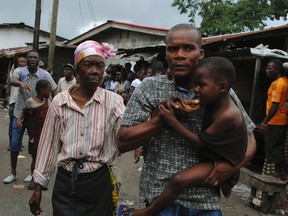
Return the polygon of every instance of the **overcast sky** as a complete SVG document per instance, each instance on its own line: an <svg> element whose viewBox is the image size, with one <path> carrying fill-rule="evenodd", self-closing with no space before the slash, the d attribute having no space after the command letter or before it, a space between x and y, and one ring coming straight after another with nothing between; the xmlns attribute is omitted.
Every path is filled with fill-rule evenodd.
<svg viewBox="0 0 288 216"><path fill-rule="evenodd" d="M172 7L171 4L174 0L59 0L58 16L57 23L57 35L70 39L71 39L85 32L93 27L93 26L101 24L109 20L114 20L131 23L156 27L169 28L178 23L183 22L188 22L188 18L187 15L180 15L180 14L176 7ZM0 14L0 23L15 23L24 22L25 24L34 27L35 17L36 0L0 0L1 5ZM46 31L50 32L50 25L52 12L53 0L42 0L41 23L40 29Z"/></svg>
<svg viewBox="0 0 288 216"><path fill-rule="evenodd" d="M176 7L172 7L171 4L174 0L59 0L58 16L57 23L57 35L69 39L71 39L83 33L96 26L106 22L108 20L114 20L131 23L156 27L169 28L176 24L189 21L188 15L180 15L180 14ZM23 22L27 25L34 27L35 17L36 0L0 0L1 5L0 14L0 23L16 23ZM53 0L42 0L41 23L40 29L45 31L50 32L50 26L52 11ZM285 24L284 22L269 22L269 27L279 26ZM199 26L199 21L195 24Z"/></svg>

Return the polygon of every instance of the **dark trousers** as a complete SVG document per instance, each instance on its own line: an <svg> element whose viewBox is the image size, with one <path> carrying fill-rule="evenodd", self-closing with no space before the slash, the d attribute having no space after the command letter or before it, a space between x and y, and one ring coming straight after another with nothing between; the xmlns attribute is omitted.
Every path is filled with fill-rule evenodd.
<svg viewBox="0 0 288 216"><path fill-rule="evenodd" d="M108 169L105 164L103 167L94 172L90 173L79 173L78 179L75 183L75 193L71 196L71 172L66 171L62 168L59 168L57 174L55 182L52 196L53 214L55 216L112 216L113 207L112 200L112 186L110 176Z"/></svg>
<svg viewBox="0 0 288 216"><path fill-rule="evenodd" d="M286 139L287 125L280 126L276 125L268 125L266 126L265 139L265 150L267 161L270 163L279 164L284 161L284 150Z"/></svg>

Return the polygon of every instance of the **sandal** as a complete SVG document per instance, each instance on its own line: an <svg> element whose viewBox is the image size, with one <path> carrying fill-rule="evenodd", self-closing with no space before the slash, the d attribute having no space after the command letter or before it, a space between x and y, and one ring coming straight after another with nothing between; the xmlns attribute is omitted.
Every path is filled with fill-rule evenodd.
<svg viewBox="0 0 288 216"><path fill-rule="evenodd" d="M134 210L135 209L131 208L124 204L120 204L118 207L118 211L116 212L118 212L118 216L132 216L132 213Z"/></svg>

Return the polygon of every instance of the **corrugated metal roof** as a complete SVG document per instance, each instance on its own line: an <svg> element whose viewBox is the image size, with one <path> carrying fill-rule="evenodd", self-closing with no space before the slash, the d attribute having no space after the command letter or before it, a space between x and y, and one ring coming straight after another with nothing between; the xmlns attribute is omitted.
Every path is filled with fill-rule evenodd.
<svg viewBox="0 0 288 216"><path fill-rule="evenodd" d="M148 26L140 25L124 22L117 21L113 20L108 20L108 21L100 25L95 27L84 33L75 37L67 42L67 46L76 45L86 40L92 36L94 37L98 34L114 28L118 29L122 29L139 32L150 34L157 35L165 36L169 29L163 28L152 27Z"/></svg>
<svg viewBox="0 0 288 216"><path fill-rule="evenodd" d="M33 49L32 44L31 46L21 47L12 48L4 49L0 50L0 58L5 57L10 58L17 54L19 55L24 54L25 54L31 50ZM39 50L47 48L46 49L50 48L49 47L49 44L39 44ZM64 47L65 46L63 42L57 42L55 46L62 47Z"/></svg>
<svg viewBox="0 0 288 216"><path fill-rule="evenodd" d="M238 33L226 35L214 36L204 37L202 38L203 44L204 45L206 45L218 42L225 41L238 38L250 36L250 35L261 34L267 32L280 30L287 29L288 31L288 24L280 26L268 28L268 29L254 31L250 32ZM26 47L21 47L2 50L0 50L0 58L5 56L9 58L13 56L17 53L18 54L28 53L27 52L32 49L31 45ZM158 45L152 45L141 47L135 47L131 49L119 49L118 52L120 54L136 53L145 49L157 49L157 48L161 49L166 45L160 44L156 44ZM146 26L139 25L111 20L107 22L102 25L107 25L108 22L113 23L123 24L136 27L143 28L153 29L163 31L168 31L168 29L162 28L157 28ZM39 49L48 48L47 44L43 45L39 45ZM57 43L57 46L64 47L65 45L66 44L59 42L61 43Z"/></svg>
<svg viewBox="0 0 288 216"><path fill-rule="evenodd" d="M268 28L268 29L252 31L250 32L238 33L226 35L214 36L202 37L203 45L205 45L221 41L223 41L238 38L239 38L252 35L265 33L266 32L278 30L284 29L288 29L288 24L280 26Z"/></svg>
<svg viewBox="0 0 288 216"><path fill-rule="evenodd" d="M154 27L142 25L136 24L125 22L118 21L114 20L108 20L108 22L122 24L135 27L150 29L163 31L167 31L170 29L164 28Z"/></svg>

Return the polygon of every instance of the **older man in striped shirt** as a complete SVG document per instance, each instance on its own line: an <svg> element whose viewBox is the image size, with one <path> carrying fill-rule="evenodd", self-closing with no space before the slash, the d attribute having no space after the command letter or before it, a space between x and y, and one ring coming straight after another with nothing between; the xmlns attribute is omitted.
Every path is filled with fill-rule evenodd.
<svg viewBox="0 0 288 216"><path fill-rule="evenodd" d="M59 93L53 100L49 110L43 127L38 150L35 170L33 175L35 183L35 190L29 202L31 212L35 215L39 215L41 211L40 207L42 187L47 187L49 181L56 167L58 169L52 197L53 211L53 215L112 215L113 206L112 203L112 187L109 172L106 164L111 163L117 154L118 150L115 141L125 107L123 103L122 97L113 92L98 87L102 81L105 65L105 58L115 55L112 51L113 47L105 43L100 44L94 41L87 41L80 44L74 52L74 60L77 72L81 82L67 91Z"/></svg>

